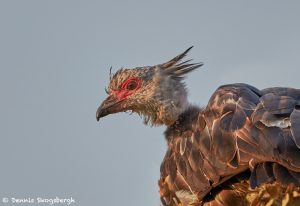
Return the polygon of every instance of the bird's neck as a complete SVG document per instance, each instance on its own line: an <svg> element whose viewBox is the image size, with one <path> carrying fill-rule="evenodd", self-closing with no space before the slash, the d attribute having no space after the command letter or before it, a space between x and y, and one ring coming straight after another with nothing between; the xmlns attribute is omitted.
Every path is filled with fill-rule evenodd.
<svg viewBox="0 0 300 206"><path fill-rule="evenodd" d="M172 124L168 126L166 131L165 134L167 141L169 142L173 137L180 136L185 132L190 130L190 131L198 127L198 119L199 115L203 110L202 108L195 106L190 105L184 112L180 114L177 120Z"/></svg>
<svg viewBox="0 0 300 206"><path fill-rule="evenodd" d="M142 114L145 118L145 124L155 125L164 125L169 126L173 124L178 120L179 116L183 113L189 108L189 104L185 96L182 97L178 96L178 97L172 100L173 99L165 99L162 101L156 101L154 100L147 104L147 107L144 108L138 112L138 113Z"/></svg>
<svg viewBox="0 0 300 206"><path fill-rule="evenodd" d="M188 109L189 105L188 101L186 100L184 100L179 103L178 100L176 101L172 101L167 104L163 104L160 109L158 113L158 117L163 124L167 126L169 126L173 124L179 119L180 115L186 111Z"/></svg>
<svg viewBox="0 0 300 206"><path fill-rule="evenodd" d="M152 88L157 88L151 92L154 92L150 94L146 104L147 108L143 112L145 117L145 120L149 120L150 124L155 125L164 125L169 126L173 124L178 118L189 106L187 98L187 91L184 84L180 81L183 79L172 77L166 74L161 70L157 69L154 76L152 80Z"/></svg>

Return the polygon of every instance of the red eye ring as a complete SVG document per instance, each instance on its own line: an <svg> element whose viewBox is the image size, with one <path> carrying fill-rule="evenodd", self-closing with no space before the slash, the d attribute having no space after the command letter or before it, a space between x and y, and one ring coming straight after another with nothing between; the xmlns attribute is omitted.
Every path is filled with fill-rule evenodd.
<svg viewBox="0 0 300 206"><path fill-rule="evenodd" d="M141 80L138 78L131 78L127 79L122 85L121 88L122 90L126 90L130 91L139 89L141 85Z"/></svg>

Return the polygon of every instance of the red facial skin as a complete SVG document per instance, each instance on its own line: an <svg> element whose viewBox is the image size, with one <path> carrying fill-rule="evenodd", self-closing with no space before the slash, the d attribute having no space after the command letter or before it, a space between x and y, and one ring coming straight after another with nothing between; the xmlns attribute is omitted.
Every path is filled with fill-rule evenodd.
<svg viewBox="0 0 300 206"><path fill-rule="evenodd" d="M137 78L129 78L120 86L122 87L118 90L113 91L111 92L113 96L119 100L123 100L125 99L136 91L141 87L141 79Z"/></svg>
<svg viewBox="0 0 300 206"><path fill-rule="evenodd" d="M140 78L129 78L121 85L120 89L111 91L109 96L104 100L100 106L97 111L96 116L97 122L101 118L110 114L125 111L128 109L126 105L126 99L135 92L141 87L142 81Z"/></svg>

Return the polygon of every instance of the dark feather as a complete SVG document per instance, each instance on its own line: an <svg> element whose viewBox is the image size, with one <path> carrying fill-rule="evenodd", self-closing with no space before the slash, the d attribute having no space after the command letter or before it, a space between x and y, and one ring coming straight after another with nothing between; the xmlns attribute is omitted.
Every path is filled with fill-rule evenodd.
<svg viewBox="0 0 300 206"><path fill-rule="evenodd" d="M232 161L236 153L236 138L234 134L229 132L225 132L221 130L220 129L220 120L216 120L214 123L213 127L212 136L212 154L215 158L224 163L227 163Z"/></svg>
<svg viewBox="0 0 300 206"><path fill-rule="evenodd" d="M173 58L167 62L160 65L163 69L165 69L169 68L177 63L182 60L193 47L192 45L191 47L190 47L182 53Z"/></svg>
<svg viewBox="0 0 300 206"><path fill-rule="evenodd" d="M273 93L263 95L260 99L261 103L266 110L271 114L290 114L293 110L294 109L296 104L296 100L294 98L287 96L278 96L273 94Z"/></svg>
<svg viewBox="0 0 300 206"><path fill-rule="evenodd" d="M292 112L291 117L291 129L292 137L298 148L300 148L300 110L296 109Z"/></svg>
<svg viewBox="0 0 300 206"><path fill-rule="evenodd" d="M189 47L187 50L177 56L165 63L158 65L158 67L162 68L167 74L173 77L177 78L181 77L190 72L202 66L204 64L202 63L188 63L193 60L189 60L182 62L181 61L193 47Z"/></svg>

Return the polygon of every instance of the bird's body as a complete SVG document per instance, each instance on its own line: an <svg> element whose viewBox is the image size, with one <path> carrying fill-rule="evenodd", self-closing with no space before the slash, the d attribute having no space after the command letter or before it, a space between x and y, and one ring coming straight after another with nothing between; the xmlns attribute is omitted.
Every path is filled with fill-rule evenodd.
<svg viewBox="0 0 300 206"><path fill-rule="evenodd" d="M219 87L209 101L206 107L202 108L190 105L187 100L187 94L185 86L182 80L185 74L201 66L203 64L191 64L190 61L180 62L190 49L167 62L156 66L130 69L121 69L112 77L108 91L109 97L102 103L97 112L97 119L112 113L130 110L144 116L145 122L154 125L165 124L167 128L165 135L168 147L167 151L161 166L161 176L159 182L162 203L166 206L217 205L226 205L226 201L237 201L244 205L250 205L254 202L244 197L251 193L261 194L262 187L268 184L275 184L285 191L286 187L291 184L295 186L300 186L300 90L296 89L279 87L259 90L252 86L245 84L232 84Z"/></svg>
<svg viewBox="0 0 300 206"><path fill-rule="evenodd" d="M260 91L254 87L244 84L233 84L220 87L212 96L207 106L203 109L192 107L185 111L173 125L169 126L165 134L168 142L168 150L161 166L161 175L160 184L162 200L166 205L177 205L179 201L185 205L194 205L201 202L203 198L215 188L232 177L246 170L251 169L250 186L254 188L263 184L275 181L286 186L290 183L300 186L300 150L297 145L297 130L300 125L300 110L296 109L300 102L300 90L288 88L272 88Z"/></svg>

